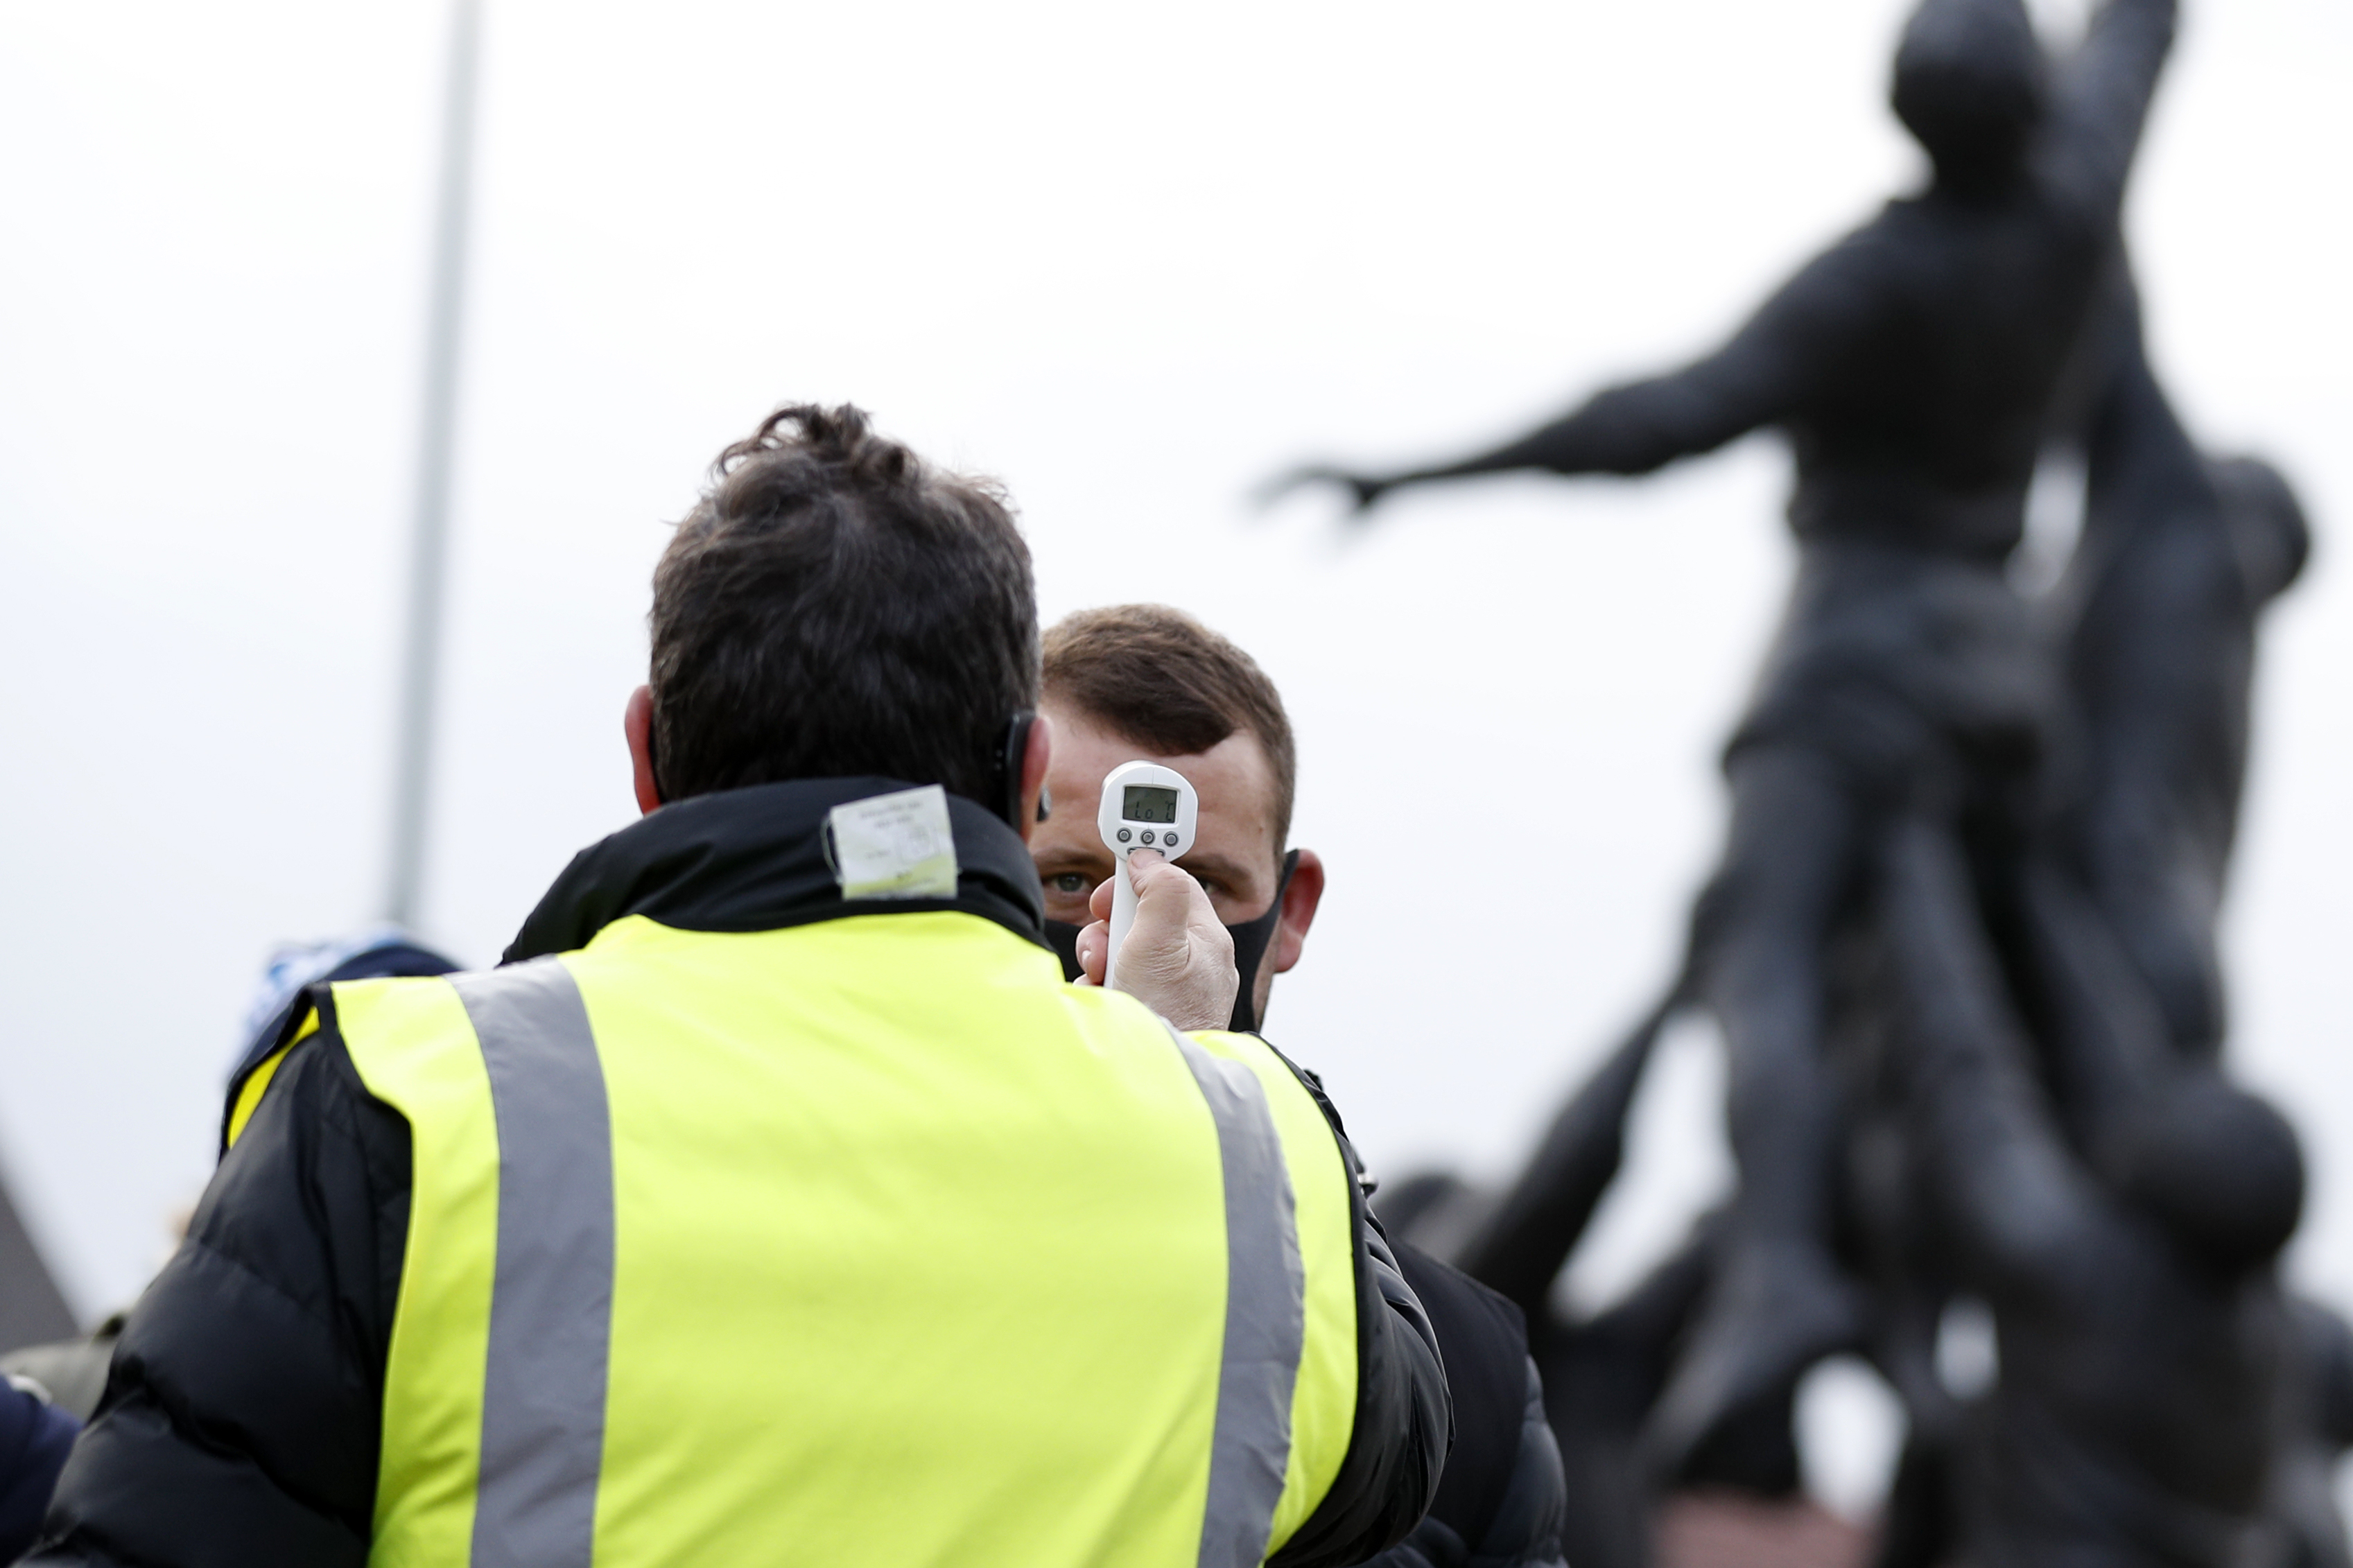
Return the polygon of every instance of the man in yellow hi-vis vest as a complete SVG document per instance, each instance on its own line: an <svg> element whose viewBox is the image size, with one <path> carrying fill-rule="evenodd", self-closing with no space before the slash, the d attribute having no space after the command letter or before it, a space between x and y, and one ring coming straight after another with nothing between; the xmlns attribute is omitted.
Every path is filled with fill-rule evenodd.
<svg viewBox="0 0 2353 1568"><path fill-rule="evenodd" d="M1028 552L994 489L926 468L849 410L789 407L729 451L655 572L651 672L626 721L643 820L576 857L494 972L319 986L231 1097L222 1163L182 1248L130 1318L101 1406L63 1477L37 1563L617 1568L675 1563L1217 1565L1355 1563L1404 1535L1429 1503L1450 1438L1448 1394L1430 1326L1365 1211L1353 1156L1310 1089L1256 1037L1223 1034L1237 985L1229 942L1197 883L1164 862L1140 868L1134 995L1068 985L1040 936L1039 890L1022 838L1039 813L1049 752Z"/></svg>

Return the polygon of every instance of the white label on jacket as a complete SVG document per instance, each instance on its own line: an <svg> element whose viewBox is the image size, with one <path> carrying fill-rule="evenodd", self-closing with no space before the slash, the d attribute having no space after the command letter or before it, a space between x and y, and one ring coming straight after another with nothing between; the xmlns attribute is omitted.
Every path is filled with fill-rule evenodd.
<svg viewBox="0 0 2353 1568"><path fill-rule="evenodd" d="M955 894L959 869L944 788L931 785L836 805L828 816L835 874L846 899L951 898Z"/></svg>

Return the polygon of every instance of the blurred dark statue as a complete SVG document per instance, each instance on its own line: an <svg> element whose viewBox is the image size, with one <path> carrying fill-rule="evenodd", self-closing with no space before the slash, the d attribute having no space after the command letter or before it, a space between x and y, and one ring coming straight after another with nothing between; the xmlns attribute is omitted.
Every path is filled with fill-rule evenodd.
<svg viewBox="0 0 2353 1568"><path fill-rule="evenodd" d="M1823 1048L1821 950L1858 885L1872 822L1932 778L1963 777L1991 809L2002 808L2042 755L2055 699L2025 605L2006 579L2054 395L2101 284L2139 132L2174 28L2171 0L2108 0L2070 61L2051 70L2020 0L1926 0L1907 26L1895 65L1894 106L1931 158L1933 180L1807 265L1723 348L1683 371L1613 389L1529 436L1457 462L1381 476L1307 470L1350 486L1362 508L1405 486L1516 469L1638 475L1768 426L1787 435L1798 464L1789 517L1800 544L1799 574L1785 626L1726 761L1734 805L1727 855L1708 898L1697 984L1726 1033L1732 1058L1732 1136L1742 1175L1734 1242L1652 1426L1663 1458L1677 1461L1724 1415L1861 1333L1860 1309L1828 1253L1833 1104Z"/></svg>
<svg viewBox="0 0 2353 1568"><path fill-rule="evenodd" d="M2056 618L2077 723L2060 837L2069 858L2155 997L2175 1046L2192 1057L2211 1058L2225 1035L2225 1007L2213 933L2235 836L2246 763L2255 632L2260 613L2301 574L2311 546L2307 521L2284 477L2259 458L2205 457L2185 432L2147 361L2137 290L2119 261L2084 351L2091 376L2079 425L2058 432L2083 451L2087 482L2083 536L2056 596Z"/></svg>
<svg viewBox="0 0 2353 1568"><path fill-rule="evenodd" d="M2064 579L2041 609L2066 703L2031 818L1993 836L1956 831L1923 796L1881 840L1868 919L1880 962L1878 1090L1907 1132L1914 1194L1887 1198L1949 1261L1937 1281L1989 1307L2004 1360L1999 1384L1966 1413L1899 1374L1914 1425L1882 1562L1926 1568L1956 1550L1987 1562L2344 1563L2345 1535L2326 1480L2346 1441L2335 1412L2348 1395L2341 1319L2282 1293L2274 1266L2301 1205L2302 1155L2279 1113L2227 1083L2218 1068L2223 1016L2214 930L2243 786L2256 626L2262 610L2300 573L2310 544L2303 512L2282 478L2260 460L2208 458L2184 431L2147 361L2136 294L2119 256L2112 264L2052 434L2080 451L2086 479L2083 532ZM1881 1347L1883 1365L1918 1364L1932 1346Z"/></svg>
<svg viewBox="0 0 2353 1568"><path fill-rule="evenodd" d="M2341 1563L2347 1551L2327 1482L2353 1408L2353 1336L2331 1312L2284 1294L2274 1267L2302 1203L2303 1159L2286 1122L2221 1073L2226 1017L2214 931L2239 814L2258 617L2303 567L2309 534L2288 485L2263 462L2206 457L2183 430L2147 363L2117 222L2137 142L2175 25L2172 0L2105 0L2065 57L2047 57L2019 0L1925 0L1905 27L1894 70L1894 107L1929 156L1933 178L1802 268L1725 346L1680 372L1614 388L1524 437L1457 461L1383 473L1312 466L1276 483L1343 486L1362 515L1398 489L1512 470L1637 475L1769 426L1793 449L1799 573L1785 620L1725 759L1733 812L1725 859L1696 907L1686 968L1659 1008L1571 1100L1511 1189L1488 1198L1430 1179L1390 1193L1382 1209L1527 1311L1573 1490L1569 1559L1597 1568L1643 1563L1658 1489L1715 1483L1774 1496L1797 1489L1790 1412L1799 1377L1830 1353L1865 1353L1900 1393L1912 1427L1879 1541L1882 1565ZM1560 1312L1552 1288L1618 1166L1623 1116L1661 1027L1687 1005L1711 1013L1727 1042L1737 1196L1620 1305L1584 1320ZM2083 531L2057 588L2031 597L2013 585L2030 483L2054 454L2085 476ZM2000 1362L1991 1387L1962 1397L1936 1372L1939 1325L1970 1306L1990 1314Z"/></svg>

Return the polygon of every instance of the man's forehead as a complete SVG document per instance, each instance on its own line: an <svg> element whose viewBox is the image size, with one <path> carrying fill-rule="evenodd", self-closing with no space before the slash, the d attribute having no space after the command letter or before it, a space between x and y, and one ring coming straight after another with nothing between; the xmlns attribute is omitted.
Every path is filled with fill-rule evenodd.
<svg viewBox="0 0 2353 1568"><path fill-rule="evenodd" d="M1053 754L1050 774L1057 803L1093 809L1104 776L1124 762L1143 760L1172 767L1190 780L1200 794L1202 813L1253 817L1271 830L1275 790L1272 766L1256 735L1241 729L1205 752L1184 754L1160 752L1124 736L1101 721L1049 698L1040 707L1053 727Z"/></svg>

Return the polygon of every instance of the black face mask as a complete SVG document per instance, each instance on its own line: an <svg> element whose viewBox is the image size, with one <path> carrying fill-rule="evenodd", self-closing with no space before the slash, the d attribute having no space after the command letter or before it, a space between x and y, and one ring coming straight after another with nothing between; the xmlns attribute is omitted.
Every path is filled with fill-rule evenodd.
<svg viewBox="0 0 2353 1568"><path fill-rule="evenodd" d="M1242 925L1227 925L1240 981L1229 1029L1236 1032L1249 1032L1259 1026L1254 1004L1256 976L1281 918L1284 895L1298 862L1299 851L1293 848L1285 857L1276 892L1267 910L1260 916ZM1077 954L1077 938L1083 927L1049 918L1044 922L1046 939L1060 959L1067 980L1077 981L1083 972Z"/></svg>

